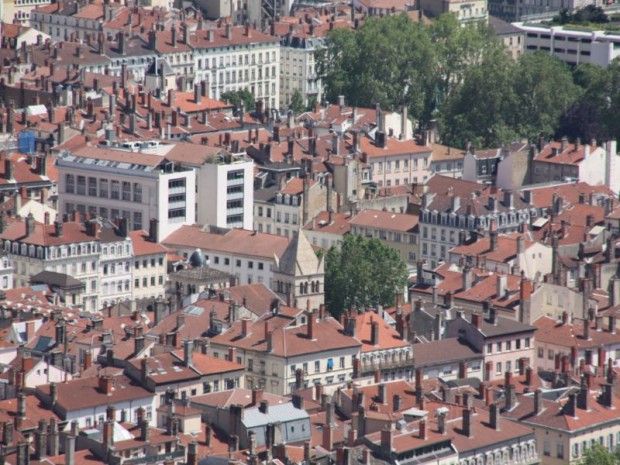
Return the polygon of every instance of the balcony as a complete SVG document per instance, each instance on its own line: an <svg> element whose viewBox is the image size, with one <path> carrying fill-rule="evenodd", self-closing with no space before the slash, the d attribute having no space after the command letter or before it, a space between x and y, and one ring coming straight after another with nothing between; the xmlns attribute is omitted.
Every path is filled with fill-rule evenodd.
<svg viewBox="0 0 620 465"><path fill-rule="evenodd" d="M129 459L122 461L123 465L132 465L153 464L162 463L166 462L170 460L185 458L185 449L183 448L169 453L152 455L147 455L142 457L138 457Z"/></svg>
<svg viewBox="0 0 620 465"><path fill-rule="evenodd" d="M233 192L231 193L227 193L227 200L234 200L243 199L244 197L244 192Z"/></svg>
<svg viewBox="0 0 620 465"><path fill-rule="evenodd" d="M413 368L414 363L413 358L406 358L408 359L397 360L385 362L372 362L362 363L361 368L362 372L370 372L402 368Z"/></svg>
<svg viewBox="0 0 620 465"><path fill-rule="evenodd" d="M239 178L227 179L227 185L228 187L232 186L243 185L244 183L244 178L242 177Z"/></svg>

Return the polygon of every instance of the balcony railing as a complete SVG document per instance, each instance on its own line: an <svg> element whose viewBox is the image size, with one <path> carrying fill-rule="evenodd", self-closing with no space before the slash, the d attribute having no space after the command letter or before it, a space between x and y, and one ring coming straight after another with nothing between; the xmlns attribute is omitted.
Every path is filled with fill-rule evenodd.
<svg viewBox="0 0 620 465"><path fill-rule="evenodd" d="M167 461L185 457L185 449L180 449L169 453L152 455L147 455L142 457L138 457L129 459L122 461L123 465L140 465L147 464L162 463Z"/></svg>

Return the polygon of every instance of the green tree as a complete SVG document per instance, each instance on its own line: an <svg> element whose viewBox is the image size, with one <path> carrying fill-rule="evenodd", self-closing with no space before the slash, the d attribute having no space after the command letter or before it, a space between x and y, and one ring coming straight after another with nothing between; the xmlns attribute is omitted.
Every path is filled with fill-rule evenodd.
<svg viewBox="0 0 620 465"><path fill-rule="evenodd" d="M346 235L340 249L332 246L327 253L326 258L325 289L327 306L335 317L339 316L341 312L353 306L373 306L380 305L389 306L394 305L396 292L403 289L407 282L407 268L396 250L388 246L380 240L375 238L368 238L358 235Z"/></svg>
<svg viewBox="0 0 620 465"><path fill-rule="evenodd" d="M375 17L369 18L361 30L336 29L327 36L324 47L317 52L317 70L325 87L326 100L335 101L339 95L344 95L350 105L370 107L379 102L384 109L395 110L406 104L414 117L420 117L423 113L428 94L433 82L433 52L429 35L422 25L413 22L404 14L381 18Z"/></svg>
<svg viewBox="0 0 620 465"><path fill-rule="evenodd" d="M220 100L229 102L239 109L242 101L243 102L245 111L251 111L255 109L255 97L248 89L243 89L238 91L229 91L222 94Z"/></svg>
<svg viewBox="0 0 620 465"><path fill-rule="evenodd" d="M581 89L574 83L572 75L567 65L545 52L537 52L521 55L516 67L515 92L518 106L514 109L517 134L534 140L538 135L552 136L556 131L562 116L578 99Z"/></svg>
<svg viewBox="0 0 620 465"><path fill-rule="evenodd" d="M479 66L472 66L465 71L462 84L449 96L441 107L438 120L443 140L446 144L461 147L470 142L476 147L482 148L498 146L514 141L517 135L514 130L514 111L516 104L516 97L514 92L515 64L500 48L495 48L494 52L488 55ZM484 87L481 82L493 83Z"/></svg>
<svg viewBox="0 0 620 465"><path fill-rule="evenodd" d="M598 443L585 451L578 465L620 465L620 453L618 450L611 452Z"/></svg>
<svg viewBox="0 0 620 465"><path fill-rule="evenodd" d="M302 112L305 108L303 101L303 97L299 91L299 90L295 89L292 94L291 98L291 102L289 106L290 111L291 110L296 114L298 114Z"/></svg>

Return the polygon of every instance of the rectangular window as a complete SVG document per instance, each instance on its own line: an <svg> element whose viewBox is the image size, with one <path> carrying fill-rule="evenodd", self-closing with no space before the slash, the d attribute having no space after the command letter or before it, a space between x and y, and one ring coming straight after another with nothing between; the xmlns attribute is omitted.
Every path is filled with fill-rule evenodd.
<svg viewBox="0 0 620 465"><path fill-rule="evenodd" d="M133 201L139 203L143 202L142 201L142 188L141 184L137 183L134 183L133 188Z"/></svg>
<svg viewBox="0 0 620 465"><path fill-rule="evenodd" d="M113 180L111 182L111 199L119 200L120 196L120 186L119 181Z"/></svg>
<svg viewBox="0 0 620 465"><path fill-rule="evenodd" d="M85 176L77 176L77 192L75 192L79 195L85 195L86 193L86 180Z"/></svg>
<svg viewBox="0 0 620 465"><path fill-rule="evenodd" d="M136 230L141 230L142 228L142 213L140 212L134 212L133 215L133 229Z"/></svg>
<svg viewBox="0 0 620 465"><path fill-rule="evenodd" d="M550 442L547 440L545 440L543 444L543 454L546 456L550 456Z"/></svg>
<svg viewBox="0 0 620 465"><path fill-rule="evenodd" d="M122 184L122 200L125 201L131 201L131 183L129 182L123 181Z"/></svg>
<svg viewBox="0 0 620 465"><path fill-rule="evenodd" d="M553 349L549 349L548 352L548 359L550 360L554 360L554 351Z"/></svg>
<svg viewBox="0 0 620 465"><path fill-rule="evenodd" d="M502 364L501 362L497 362L496 365L496 372L497 374L501 374L502 372Z"/></svg>
<svg viewBox="0 0 620 465"><path fill-rule="evenodd" d="M75 192L75 186L74 175L68 174L65 177L65 189L66 193L71 193L71 194Z"/></svg>
<svg viewBox="0 0 620 465"><path fill-rule="evenodd" d="M89 177L88 180L88 195L92 197L96 197L97 195L97 179L93 177Z"/></svg>

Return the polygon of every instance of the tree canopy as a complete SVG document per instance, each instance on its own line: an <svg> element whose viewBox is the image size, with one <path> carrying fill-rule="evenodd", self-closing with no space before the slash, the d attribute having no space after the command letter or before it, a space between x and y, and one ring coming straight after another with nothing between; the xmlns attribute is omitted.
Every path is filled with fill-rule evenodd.
<svg viewBox="0 0 620 465"><path fill-rule="evenodd" d="M413 22L405 15L393 15L382 18L372 17L359 30L337 29L328 34L324 48L317 52L317 70L324 83L326 98L334 103L339 95L344 95L350 105L370 107L377 103L387 110L397 111L406 104L410 115L424 126L436 119L443 143L463 148L469 141L478 148L495 147L522 139L534 140L541 136L606 140L612 137L620 139L620 119L613 116L620 114L620 63L615 62L607 69L591 65L582 65L572 68L545 52L525 53L514 62L489 27L482 24L461 25L453 15L444 15L428 26ZM596 18L596 10L590 9L581 14Z"/></svg>
<svg viewBox="0 0 620 465"><path fill-rule="evenodd" d="M594 446L586 450L578 463L581 465L620 465L620 451L617 450L612 452L609 451L600 444L595 444Z"/></svg>
<svg viewBox="0 0 620 465"><path fill-rule="evenodd" d="M222 94L220 100L227 101L232 104L239 109L242 101L243 102L245 111L251 111L255 109L255 97L250 91L246 89L235 91L229 91Z"/></svg>
<svg viewBox="0 0 620 465"><path fill-rule="evenodd" d="M299 90L295 89L292 94L291 97L291 101L289 107L289 109L293 111L296 115L302 112L305 108L303 101L303 97Z"/></svg>
<svg viewBox="0 0 620 465"><path fill-rule="evenodd" d="M327 253L326 258L325 288L326 298L326 304L334 316L339 316L341 312L354 306L394 306L396 292L402 290L407 283L407 268L396 250L388 246L381 240L374 238L368 238L358 235L346 235L340 248L332 246Z"/></svg>

